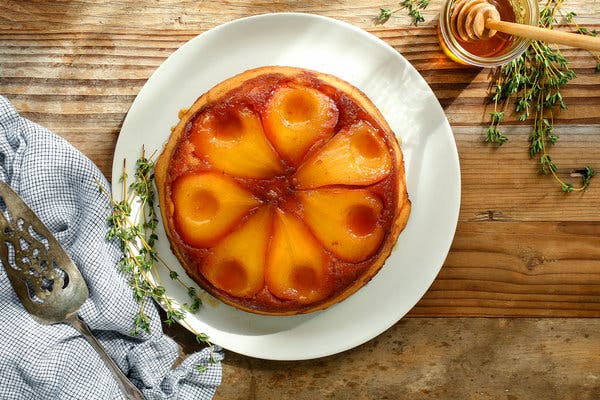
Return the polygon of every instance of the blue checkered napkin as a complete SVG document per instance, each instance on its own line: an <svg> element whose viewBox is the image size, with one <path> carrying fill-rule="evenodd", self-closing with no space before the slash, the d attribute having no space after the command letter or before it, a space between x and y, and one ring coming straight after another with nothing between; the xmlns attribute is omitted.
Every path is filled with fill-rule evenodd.
<svg viewBox="0 0 600 400"><path fill-rule="evenodd" d="M92 162L61 138L46 129L19 116L7 100L0 95L0 179L10 184L55 235L81 271L89 287L90 297L81 308L79 315L90 327L119 366L143 392L147 399L211 399L221 381L222 351L213 349L217 364L209 364L210 348L190 356L173 371L171 367L178 354L178 345L162 333L158 313L153 303L148 303L147 311L152 319L152 334L134 338L129 335L138 309L126 280L116 267L121 255L117 244L105 242L106 220L109 210L108 200L99 192L95 178L108 188L108 183ZM90 345L69 324L41 325L33 321L21 305L9 282L4 269L0 267L0 399L112 399L123 398L113 377ZM208 370L200 372L193 367L198 364L207 366Z"/></svg>

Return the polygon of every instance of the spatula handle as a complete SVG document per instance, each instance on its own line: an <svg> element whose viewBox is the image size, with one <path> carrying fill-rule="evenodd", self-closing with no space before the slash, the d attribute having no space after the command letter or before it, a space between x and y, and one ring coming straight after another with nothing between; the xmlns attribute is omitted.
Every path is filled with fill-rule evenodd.
<svg viewBox="0 0 600 400"><path fill-rule="evenodd" d="M94 336L88 326L74 313L74 316L68 319L69 323L78 331L83 335L92 346L96 350L112 373L117 381L120 388L129 400L144 400L144 396L137 387L133 385L107 353L104 348Z"/></svg>

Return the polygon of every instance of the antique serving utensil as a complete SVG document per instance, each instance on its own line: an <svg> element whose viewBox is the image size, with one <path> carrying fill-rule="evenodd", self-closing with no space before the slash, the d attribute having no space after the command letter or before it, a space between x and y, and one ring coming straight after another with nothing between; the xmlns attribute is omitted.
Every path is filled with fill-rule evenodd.
<svg viewBox="0 0 600 400"><path fill-rule="evenodd" d="M143 395L128 379L109 356L87 326L76 313L88 297L88 288L79 270L52 234L22 199L5 182L0 182L0 196L5 204L0 203L0 260L17 295L26 310L32 315L33 319L42 324L69 323L84 336L101 357L113 374L121 389L128 399L143 400Z"/></svg>

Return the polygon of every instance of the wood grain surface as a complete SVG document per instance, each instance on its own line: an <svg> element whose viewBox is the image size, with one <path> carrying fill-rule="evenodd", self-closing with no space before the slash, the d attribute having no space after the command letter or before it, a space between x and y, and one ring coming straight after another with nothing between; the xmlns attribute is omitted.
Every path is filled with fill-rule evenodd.
<svg viewBox="0 0 600 400"><path fill-rule="evenodd" d="M526 144L530 128L509 114L504 127L510 141L499 148L482 143L491 108L488 98L492 70L467 67L453 63L441 51L436 34L437 18L442 0L433 0L424 12L425 22L415 28L403 10L382 25L375 22L380 7L396 8L398 2L345 0L273 1L234 0L221 2L201 1L29 1L5 0L0 2L0 92L26 117L58 133L92 159L108 178L111 173L112 156L121 125L133 100L150 75L173 51L196 35L225 22L251 15L284 11L307 12L337 18L367 30L393 46L422 74L437 96L453 128L461 163L462 195L459 223L453 245L439 276L409 316L379 338L349 352L319 361L296 363L270 363L230 354L218 399L280 398L278 392L293 398L391 398L522 399L527 398L600 399L600 336L600 177L595 178L588 192L564 195L550 178L539 175L537 161L529 158ZM552 152L561 176L568 176L578 167L590 165L600 172L600 73L595 69L596 61L588 51L566 48L562 49L578 77L562 92L569 108L555 116L555 132L561 136ZM596 0L565 0L564 10L576 12L581 26L600 30L600 2ZM595 317L588 319L533 319L429 318L463 316L498 317ZM170 331L186 345L185 330ZM187 344L186 352L197 349Z"/></svg>
<svg viewBox="0 0 600 400"><path fill-rule="evenodd" d="M235 400L258 399L265 400L296 399L303 400L326 399L370 400L398 399L423 400L433 399L452 400L520 400L524 399L597 400L600 396L600 364L592 355L600 353L600 334L595 320L533 319L509 319L457 318L435 319L408 318L401 321L392 328L367 344L346 352L314 361L288 362L263 361L231 354L225 377L230 379L218 389L215 400Z"/></svg>

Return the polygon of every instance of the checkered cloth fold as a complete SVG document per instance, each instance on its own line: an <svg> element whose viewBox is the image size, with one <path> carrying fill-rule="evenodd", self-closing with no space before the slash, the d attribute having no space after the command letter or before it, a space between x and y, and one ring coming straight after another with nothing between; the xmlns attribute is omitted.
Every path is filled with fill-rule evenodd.
<svg viewBox="0 0 600 400"><path fill-rule="evenodd" d="M118 365L142 391L147 399L211 399L221 381L222 350L207 348L190 356L174 369L170 369L178 354L178 345L162 332L158 313L153 303L148 302L147 312L152 318L150 335L130 336L138 308L126 279L116 266L122 255L117 244L105 241L106 217L110 210L108 199L99 192L95 178L108 189L110 185L94 164L64 140L46 129L19 116L6 98L0 96L0 179L10 185L38 215L67 251L81 271L89 287L90 296L78 313L87 323ZM21 305L9 282L4 268L0 268L0 399L114 399L123 398L114 379L95 351L76 330L67 324L41 325L35 322ZM203 365L208 368L204 373L197 370L194 365ZM217 363L211 364L209 358L212 350Z"/></svg>

